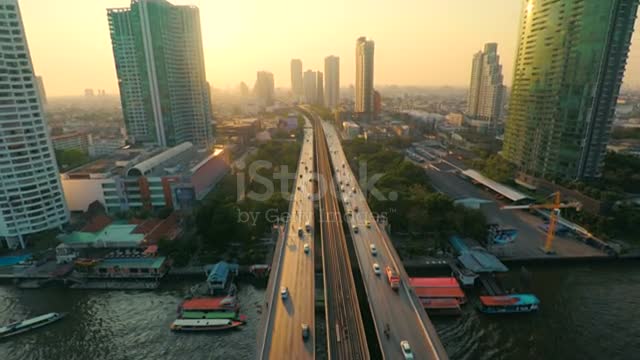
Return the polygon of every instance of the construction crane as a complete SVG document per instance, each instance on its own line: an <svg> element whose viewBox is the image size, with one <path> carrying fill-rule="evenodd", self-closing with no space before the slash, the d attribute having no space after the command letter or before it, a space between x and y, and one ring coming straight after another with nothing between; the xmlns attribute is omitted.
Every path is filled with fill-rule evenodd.
<svg viewBox="0 0 640 360"><path fill-rule="evenodd" d="M545 209L550 210L549 223L543 250L547 255L553 253L552 244L555 234L556 226L558 222L560 214L560 209L567 208L576 208L578 212L581 210L582 204L578 202L561 203L561 196L560 192L554 192L548 197L553 197L553 202L544 204L514 205L502 206L501 209L504 210L531 209ZM573 229L580 232L585 229Z"/></svg>

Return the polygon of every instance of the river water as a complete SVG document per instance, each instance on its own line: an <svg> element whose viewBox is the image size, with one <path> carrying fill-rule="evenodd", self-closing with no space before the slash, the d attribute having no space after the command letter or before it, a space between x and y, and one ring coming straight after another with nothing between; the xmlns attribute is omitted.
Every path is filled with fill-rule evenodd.
<svg viewBox="0 0 640 360"><path fill-rule="evenodd" d="M239 295L243 311L250 319L241 330L209 334L177 334L169 332L169 325L175 318L177 305L195 282L178 281L154 291L92 291L57 289L21 290L8 285L0 286L0 324L53 311L69 312L68 317L52 325L0 342L0 360L141 359L253 359L255 355L256 329L260 319L255 305L262 301L265 291L248 284L240 284ZM531 289L542 301L539 313L511 316L485 316L473 309L476 293L469 293L470 303L465 306L463 316L455 318L433 318L434 323L451 359L640 359L640 267L636 264L616 265L600 265L595 266L545 267L530 267ZM506 275L505 282L517 286L520 278L518 271Z"/></svg>

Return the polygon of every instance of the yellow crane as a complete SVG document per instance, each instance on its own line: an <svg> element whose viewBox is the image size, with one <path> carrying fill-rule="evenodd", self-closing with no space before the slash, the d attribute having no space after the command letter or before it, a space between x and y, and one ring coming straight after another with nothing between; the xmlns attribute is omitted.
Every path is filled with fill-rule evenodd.
<svg viewBox="0 0 640 360"><path fill-rule="evenodd" d="M501 209L504 210L531 209L545 209L550 210L549 223L544 246L543 251L548 254L553 253L552 244L555 234L556 227L560 213L560 209L565 208L575 208L579 211L581 210L582 204L578 202L561 203L561 196L560 192L554 192L548 197L553 197L553 202L544 204L514 205L502 206ZM579 229L573 229L579 231Z"/></svg>

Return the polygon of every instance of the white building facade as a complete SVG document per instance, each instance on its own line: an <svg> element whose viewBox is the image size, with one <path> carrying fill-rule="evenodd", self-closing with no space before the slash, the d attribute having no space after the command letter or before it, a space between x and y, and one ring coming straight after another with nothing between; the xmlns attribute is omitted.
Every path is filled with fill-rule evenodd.
<svg viewBox="0 0 640 360"><path fill-rule="evenodd" d="M470 118L478 120L487 121L490 126L495 126L500 119L503 105L505 89L503 82L502 66L499 61L496 43L487 43L484 47L484 51L479 52L474 55L472 65L472 72L467 107L467 114Z"/></svg>
<svg viewBox="0 0 640 360"><path fill-rule="evenodd" d="M24 246L24 236L61 226L70 219L62 191L52 143L49 137L41 101L39 94L17 0L0 0L0 202L0 238L10 247Z"/></svg>

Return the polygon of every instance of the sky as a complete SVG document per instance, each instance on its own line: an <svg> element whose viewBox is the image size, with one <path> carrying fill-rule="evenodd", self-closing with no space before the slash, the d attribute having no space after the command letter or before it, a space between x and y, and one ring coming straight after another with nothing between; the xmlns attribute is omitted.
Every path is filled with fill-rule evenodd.
<svg viewBox="0 0 640 360"><path fill-rule="evenodd" d="M252 87L258 70L273 71L276 87L290 87L289 63L292 58L301 58L304 69L323 70L323 58L329 55L340 56L341 86L353 84L355 76L355 42L358 37L365 36L375 41L375 85L468 86L473 54L481 49L486 42L497 42L506 85L511 84L521 3L517 0L171 0L175 5L196 5L200 11L207 79L214 88L234 89L242 80ZM117 83L106 14L106 8L129 7L130 0L19 0L35 72L43 77L47 96L82 95L84 88L105 89L108 94L118 94ZM624 84L635 87L640 86L640 40L639 30L634 35Z"/></svg>

